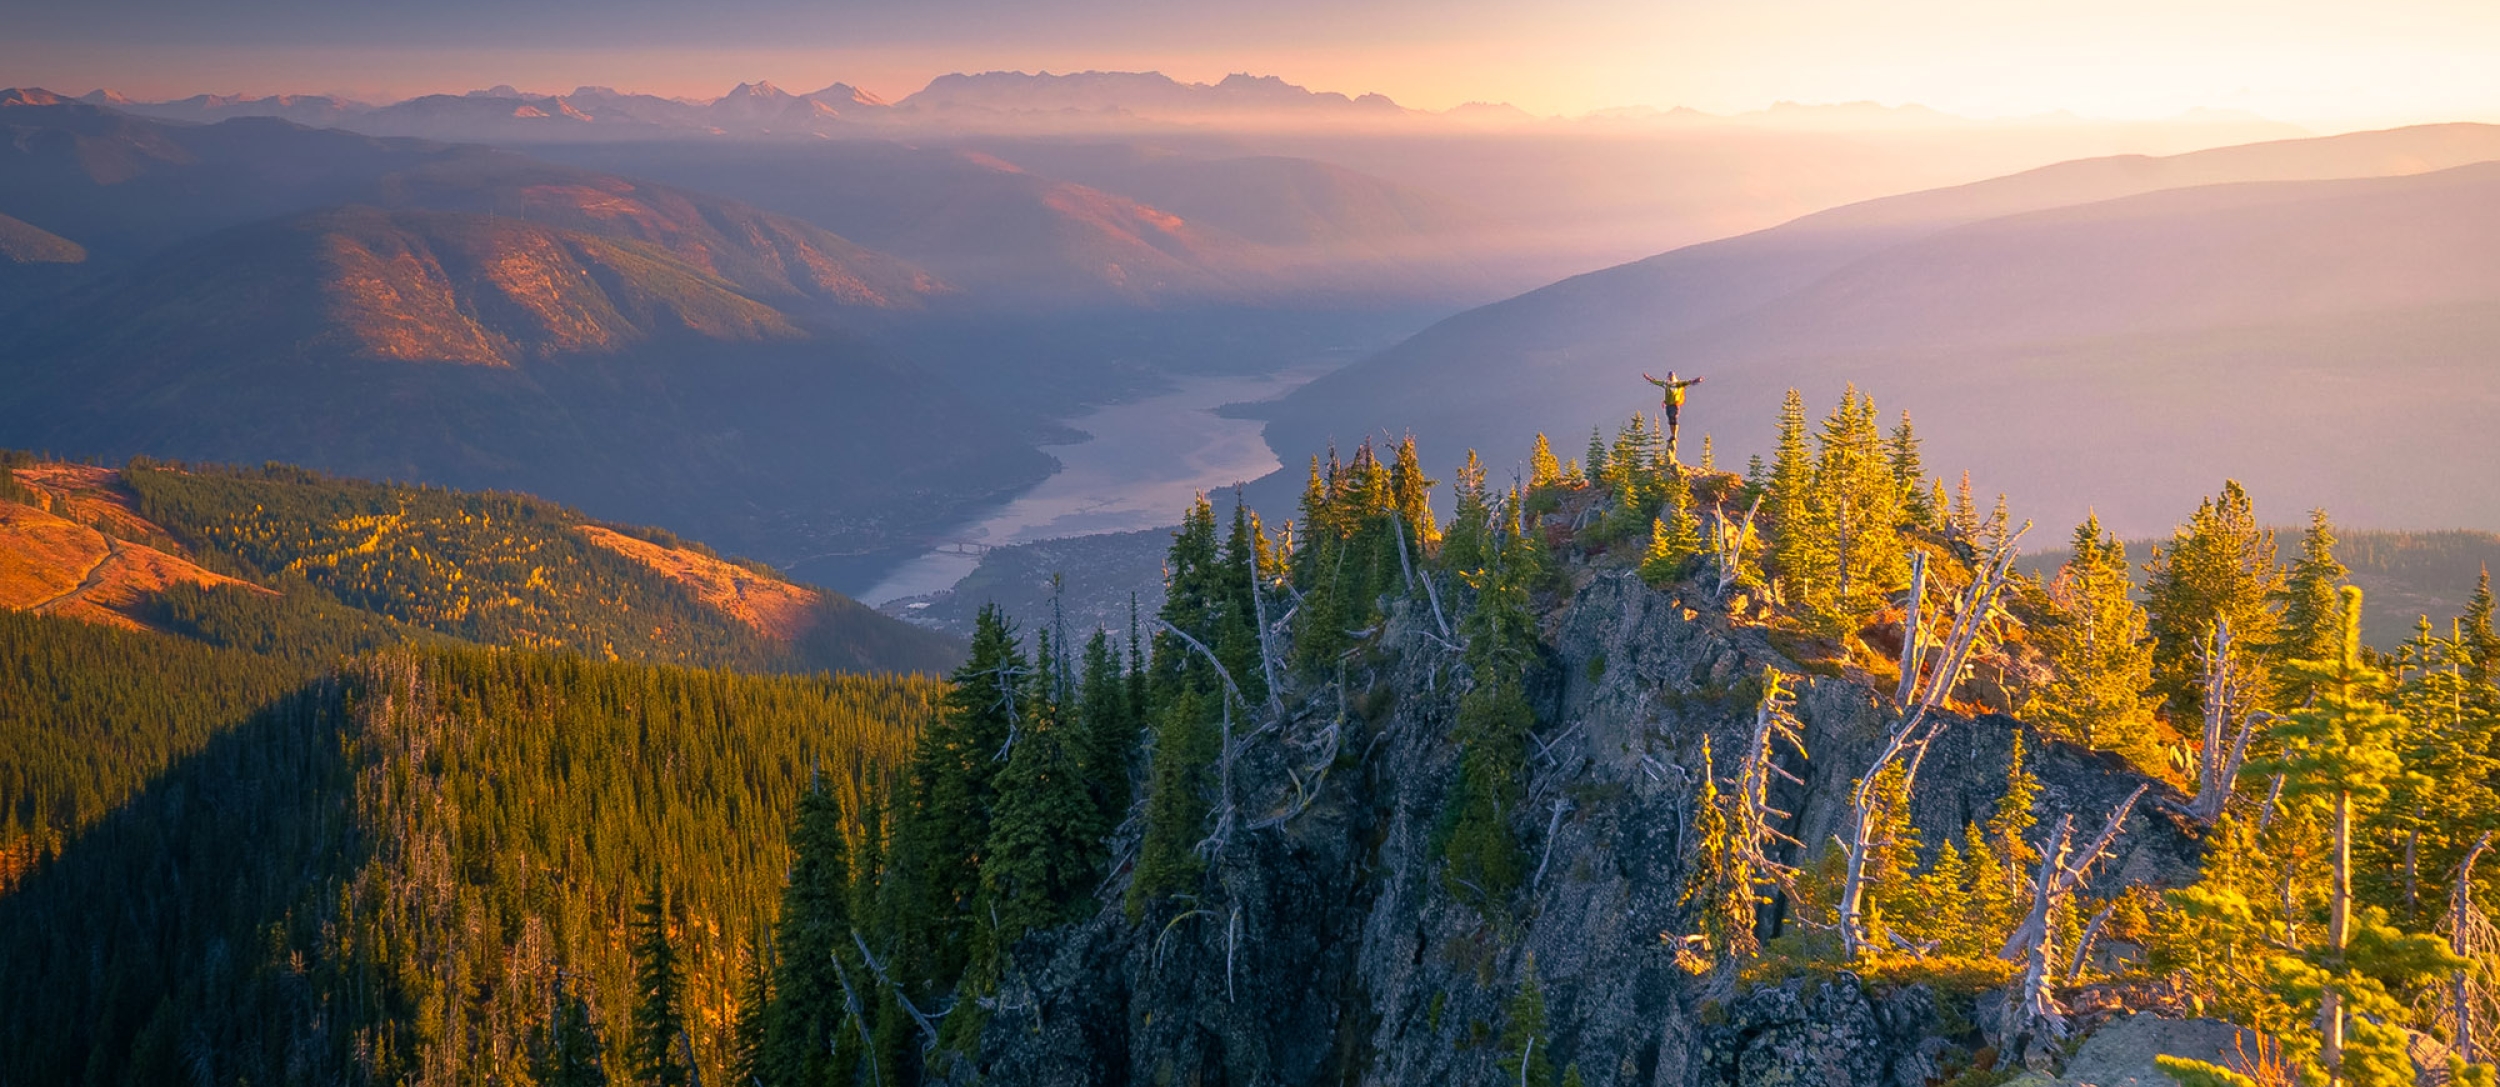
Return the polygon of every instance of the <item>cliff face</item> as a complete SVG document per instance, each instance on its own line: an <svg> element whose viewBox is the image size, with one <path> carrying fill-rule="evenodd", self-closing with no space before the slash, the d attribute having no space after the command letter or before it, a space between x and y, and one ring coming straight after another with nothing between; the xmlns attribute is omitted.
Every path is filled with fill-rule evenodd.
<svg viewBox="0 0 2500 1087"><path fill-rule="evenodd" d="M1545 621L1546 658L1528 679L1539 712L1526 797L1513 821L1536 873L1508 913L1490 919L1452 896L1430 847L1457 773L1455 664L1424 604L1401 605L1381 632L1378 649L1346 663L1344 691L1298 689L1288 728L1245 738L1233 776L1245 825L1307 805L1275 827L1240 831L1210 861L1212 893L1178 915L1132 919L1117 905L1117 879L1090 920L1027 938L994 1001L976 1055L949 1068L955 1081L994 1084L1429 1084L1516 1082L1500 1039L1509 1004L1534 975L1549 1011L1538 1052L1592 1084L1924 1084L1958 1025L1923 987L1866 987L1844 972L1823 983L1760 988L1704 1008L1703 984L1678 969L1660 934L1688 931L1679 901L1703 738L1721 753L1742 750L1753 708L1746 680L1766 664L1798 672L1762 635L1620 573L1587 574ZM1823 843L1841 827L1851 780L1864 769L1891 718L1874 690L1841 678L1808 678L1796 701L1810 758L1786 764L1804 782L1780 798L1799 841ZM1995 716L1955 721L1929 755L1913 800L1913 817L1931 842L1989 815L2002 792L2016 721ZM2098 880L2175 884L2193 877L2196 851L2157 789L2135 813ZM2114 760L2028 738L2045 811L2106 812L2143 780Z"/></svg>

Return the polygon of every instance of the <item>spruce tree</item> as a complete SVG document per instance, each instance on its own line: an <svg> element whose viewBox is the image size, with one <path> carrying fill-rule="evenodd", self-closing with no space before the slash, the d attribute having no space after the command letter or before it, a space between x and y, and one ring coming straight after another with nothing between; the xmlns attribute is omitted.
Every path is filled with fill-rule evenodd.
<svg viewBox="0 0 2500 1087"><path fill-rule="evenodd" d="M771 1014L764 1030L762 1066L769 1082L801 1084L848 1082L851 1062L836 1059L847 1011L842 972L835 958L850 951L852 891L842 813L838 802L820 778L801 796L790 833L792 858L773 944L777 958Z"/></svg>
<svg viewBox="0 0 2500 1087"><path fill-rule="evenodd" d="M996 930L995 946L1003 955L1027 931L1059 924L1094 885L1094 828L1100 816L1079 759L1066 741L1070 730L1046 716L1018 748L1001 777L999 801L982 867L984 892Z"/></svg>
<svg viewBox="0 0 2500 1087"><path fill-rule="evenodd" d="M2494 699L2494 681L2500 678L2500 631L2494 627L2494 599L2489 572L2486 567L2479 573L2477 587L2460 621L2459 638L2462 644L2461 661L2463 673L2472 688L2472 695L2487 701Z"/></svg>
<svg viewBox="0 0 2500 1087"><path fill-rule="evenodd" d="M1763 504L1774 536L1766 565L1787 602L1809 608L1829 600L1833 590L1831 573L1834 563L1829 532L1817 517L1813 458L1808 446L1803 398L1795 389L1787 391L1778 425L1778 437Z"/></svg>
<svg viewBox="0 0 2500 1087"><path fill-rule="evenodd" d="M553 1012L548 1023L534 1034L531 1046L530 1077L538 1087L606 1087L608 1080L604 1065L605 1047L586 1000L573 990L571 982L560 975L556 984Z"/></svg>
<svg viewBox="0 0 2500 1087"><path fill-rule="evenodd" d="M1129 696L1128 682L1105 631L1097 629L1084 650L1079 697L1077 744L1081 774L1093 799L1093 811L1085 828L1097 863L1104 861L1103 844L1126 817L1132 802L1132 763L1143 731Z"/></svg>
<svg viewBox="0 0 2500 1087"><path fill-rule="evenodd" d="M959 977L973 953L980 856L988 841L997 793L997 778L1020 735L1021 702L1029 669L1007 617L994 605L985 605L978 614L968 658L953 674L943 713L924 730L913 760L912 859L923 868L912 884L922 900L911 907L912 924L928 926L929 978Z"/></svg>
<svg viewBox="0 0 2500 1087"><path fill-rule="evenodd" d="M2154 730L2153 699L2147 694L2152 681L2153 653L2145 610L2131 599L2130 569L2122 542L2103 533L2095 515L2076 529L2071 557L2050 588L2052 614L2039 639L2054 675L2036 696L2035 720L2055 736L2084 746L2117 752L2148 772L2160 771L2162 758Z"/></svg>
<svg viewBox="0 0 2500 1087"><path fill-rule="evenodd" d="M1640 577L1653 587L1662 588L1680 579L1703 547L1699 524L1692 512L1689 490L1679 479L1667 483L1663 512L1654 521L1647 551L1639 568Z"/></svg>
<svg viewBox="0 0 2500 1087"><path fill-rule="evenodd" d="M1910 412L1905 408L1887 443L1887 459L1898 492L1902 497L1902 526L1906 528L1934 529L1940 527L1940 511L1932 502L1920 452L1920 441L1916 435Z"/></svg>
<svg viewBox="0 0 2500 1087"><path fill-rule="evenodd" d="M2150 631L2155 639L2154 689L2175 722L2202 719L2204 663L2201 650L2219 618L2229 623L2234 647L2234 671L2255 690L2268 690L2271 674L2263 655L2254 649L2273 642L2277 619L2271 603L2282 584L2273 535L2259 526L2247 494L2236 481L2228 481L2221 496L2205 500L2187 524L2177 530L2168 549L2156 549L2146 568Z"/></svg>
<svg viewBox="0 0 2500 1087"><path fill-rule="evenodd" d="M1530 458L1530 473L1529 484L1532 489L1554 486L1562 483L1564 474L1556 459L1545 434L1540 431L1535 438ZM1470 463L1474 463L1474 454L1470 450Z"/></svg>
<svg viewBox="0 0 2500 1087"><path fill-rule="evenodd" d="M751 935L745 945L747 968L740 987L737 1013L732 1032L732 1051L729 1056L728 1069L733 1084L755 1085L778 1081L772 1071L768 1055L768 1040L774 1013L771 950L770 939Z"/></svg>
<svg viewBox="0 0 2500 1087"><path fill-rule="evenodd" d="M1492 515L1483 466L1476 452L1470 449L1456 476L1454 487L1456 506L1439 557L1444 568L1461 573L1476 570L1484 564L1492 532Z"/></svg>
<svg viewBox="0 0 2500 1087"><path fill-rule="evenodd" d="M2393 1083L2396 1068L2411 1082L2403 1032L2370 1020L2391 1011L2394 1001L2378 976L2387 964L2369 959L2435 960L2447 952L2435 939L2420 937L2435 954L2411 946L2380 919L2363 916L2358 933L2355 927L2351 848L2356 821L2375 811L2406 772L2396 744L2407 724L2385 704L2387 677L2367 661L2360 640L2361 591L2348 585L2340 593L2338 645L2332 659L2293 661L2286 667L2314 693L2315 700L2275 727L2280 753L2254 764L2259 773L2281 774L2283 799L2322 807L2333 832L2326 941L2311 972L2319 996L2320 1063L2331 1074L2355 1083Z"/></svg>
<svg viewBox="0 0 2500 1087"><path fill-rule="evenodd" d="M1546 1050L1546 1033L1549 1026L1548 1009L1538 978L1533 953L1525 961L1521 986L1507 1005L1500 1042L1501 1051L1506 1055L1500 1063L1505 1084L1527 1084L1531 1087L1553 1087L1555 1072Z"/></svg>
<svg viewBox="0 0 2500 1087"><path fill-rule="evenodd" d="M650 1087L686 1087L690 1070L683 1059L685 1029L682 968L670 932L672 918L665 890L655 874L644 900L637 907L634 931L635 1002L630 1049L636 1082Z"/></svg>
<svg viewBox="0 0 2500 1087"><path fill-rule="evenodd" d="M2312 510L2310 526L2302 534L2300 557L2292 565L2277 595L2282 610L2277 634L2269 650L2277 660L2328 660L2338 652L2339 630L2338 591L2349 571L2334 555L2336 541L2333 526L2324 509ZM2288 672L2279 676L2274 705L2295 706L2306 700L2310 690Z"/></svg>

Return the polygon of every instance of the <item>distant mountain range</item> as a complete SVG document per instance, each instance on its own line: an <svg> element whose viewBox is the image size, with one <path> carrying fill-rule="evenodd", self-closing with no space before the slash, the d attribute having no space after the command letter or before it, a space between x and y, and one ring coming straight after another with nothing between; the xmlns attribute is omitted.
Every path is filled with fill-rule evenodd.
<svg viewBox="0 0 2500 1087"><path fill-rule="evenodd" d="M2490 350L2500 319L2500 126L2446 125L2235 147L2163 159L2126 157L2066 163L1991 181L1863 203L1577 278L1451 318L1396 348L1304 387L1272 409L1269 443L1283 450L1413 430L1434 463L1455 463L1471 445L1507 464L1543 429L1569 454L1589 428L1656 405L1641 372L1707 375L1684 414L1686 457L1715 431L1723 464L1767 447L1782 389L1801 388L1818 417L1849 382L1926 419L1930 470L1974 469L1980 487L2031 497L2042 520L2062 528L2093 508L2116 530L2149 534L2176 522L2228 475L2244 479L2279 518L2321 504L2352 524L2500 526L2500 486L2465 469L2457 451L2478 448L2500 402Z"/></svg>

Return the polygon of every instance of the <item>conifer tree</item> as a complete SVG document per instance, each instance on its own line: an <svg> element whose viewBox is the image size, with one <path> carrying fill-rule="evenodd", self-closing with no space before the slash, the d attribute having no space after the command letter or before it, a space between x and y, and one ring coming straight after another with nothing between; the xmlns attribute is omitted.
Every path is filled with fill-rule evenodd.
<svg viewBox="0 0 2500 1087"><path fill-rule="evenodd" d="M1900 538L1902 492L1885 454L1872 398L1860 395L1853 385L1845 391L1842 403L1822 424L1809 504L1831 550L1830 596L1818 594L1803 601L1822 626L1835 631L1848 627L1850 618L1868 611L1908 581L1907 552Z"/></svg>
<svg viewBox="0 0 2500 1087"><path fill-rule="evenodd" d="M1454 488L1456 504L1452 519L1443 540L1440 558L1445 568L1462 573L1480 568L1485 561L1492 531L1492 512L1487 493L1484 469L1476 452L1471 449L1457 473Z"/></svg>
<svg viewBox="0 0 2500 1087"><path fill-rule="evenodd" d="M1537 975L1533 953L1529 953L1524 967L1521 987L1507 1005L1500 1045L1506 1056L1500 1063L1505 1083L1549 1087L1555 1083L1553 1066L1546 1052L1548 1009Z"/></svg>
<svg viewBox="0 0 2500 1087"><path fill-rule="evenodd" d="M1789 603L1810 608L1829 599L1832 592L1831 573L1834 562L1828 531L1818 518L1814 496L1814 463L1807 441L1803 398L1792 388L1783 400L1774 459L1768 474L1764 505L1774 534L1767 565Z"/></svg>
<svg viewBox="0 0 2500 1087"><path fill-rule="evenodd" d="M2276 726L2280 754L2260 764L2260 771L2282 774L2284 799L2323 806L2333 832L2326 941L2312 975L2318 995L2321 1064L2329 1074L2357 1083L2389 1082L2394 1069L2404 1068L2403 1082L2411 1081L2402 1032L2369 1020L2394 1003L2371 968L2387 966L2370 958L2406 958L2438 963L2446 950L2426 936L2431 953L2410 946L2381 920L2362 918L2360 955L2356 957L2351 850L2355 821L2375 810L2405 773L2395 742L2407 724L2383 702L2387 677L2365 659L2360 640L2361 591L2348 586L2341 591L2337 653L2332 659L2293 662L2286 668L2308 684L2316 700Z"/></svg>
<svg viewBox="0 0 2500 1087"><path fill-rule="evenodd" d="M1940 527L1940 511L1931 498L1920 452L1920 441L1916 435L1910 412L1905 408L1887 443L1887 458L1898 492L1902 497L1902 527L1929 529Z"/></svg>
<svg viewBox="0 0 2500 1087"><path fill-rule="evenodd" d="M1695 939L1676 950L1678 966L1696 975L1752 957L1760 948L1755 930L1758 893L1744 857L1745 849L1736 836L1739 821L1730 810L1741 799L1720 793L1709 739L1705 734L1702 751L1702 780L1694 800L1691 834L1693 855L1679 905L1695 914Z"/></svg>
<svg viewBox="0 0 2500 1087"><path fill-rule="evenodd" d="M2477 586L2460 621L2461 661L2463 673L2471 686L2473 695L2487 701L2492 699L2495 680L2500 678L2500 633L2494 626L2494 599L2489 572L2486 567L2479 574Z"/></svg>
<svg viewBox="0 0 2500 1087"><path fill-rule="evenodd" d="M1524 787L1526 749L1535 721L1520 680L1535 651L1536 635L1527 586L1535 572L1523 540L1497 525L1493 563L1471 579L1477 601L1461 624L1472 685L1460 699L1455 734L1461 748L1455 819L1442 850L1447 863L1446 878L1453 892L1490 916L1525 876L1525 859L1508 823Z"/></svg>
<svg viewBox="0 0 2500 1087"><path fill-rule="evenodd" d="M2204 666L2200 648L2220 619L2229 624L2234 643L2234 671L2254 690L2269 689L2271 673L2261 655L2249 648L2269 644L2275 636L2276 616L2271 603L2282 582L2272 534L2260 528L2245 490L2235 481L2228 481L2221 496L2205 500L2187 524L2178 529L2168 549L2156 549L2146 568L2150 631L2155 640L2153 693L2161 697L2174 721L2202 719Z"/></svg>
<svg viewBox="0 0 2500 1087"><path fill-rule="evenodd" d="M1593 485L1604 486L1614 467L1608 463L1608 451L1604 441L1602 427L1593 426L1586 455L1583 461L1582 469L1587 481Z"/></svg>
<svg viewBox="0 0 2500 1087"><path fill-rule="evenodd" d="M1640 576L1653 587L1662 588L1680 579L1692 561L1702 550L1700 526L1692 511L1689 490L1680 479L1667 482L1663 513L1655 519L1647 551L1639 568Z"/></svg>
<svg viewBox="0 0 2500 1087"><path fill-rule="evenodd" d="M1022 701L1029 668L1007 617L994 605L985 605L978 614L968 659L953 674L945 710L924 732L914 759L915 806L908 821L914 826L916 860L925 867L916 888L926 898L915 906L913 923L930 927L930 977L959 977L973 952L981 854L988 842L997 794L997 778L1021 736Z"/></svg>
<svg viewBox="0 0 2500 1087"><path fill-rule="evenodd" d="M777 959L770 1016L765 1025L761 1065L768 1082L802 1084L848 1082L851 1062L837 1059L848 1005L836 957L849 951L851 885L842 811L820 778L801 796L790 834L792 859L773 944Z"/></svg>
<svg viewBox="0 0 2500 1087"><path fill-rule="evenodd" d="M2282 609L2278 633L2270 650L2277 660L2329 660L2337 653L2340 634L2338 591L2349 571L2334 555L2336 536L2325 509L2312 510L2310 526L2302 534L2300 557L2292 565L2277 596ZM2306 686L2287 673L2279 676L2274 705L2294 706L2304 701L2309 692Z"/></svg>
<svg viewBox="0 0 2500 1087"><path fill-rule="evenodd" d="M1717 470L1713 437L1705 431L1702 438L1698 470L1706 475L1716 474Z"/></svg>
<svg viewBox="0 0 2500 1087"><path fill-rule="evenodd" d="M2049 590L2053 616L2041 634L2042 647L2053 670L2053 678L2038 692L2035 715L2040 726L2068 741L2121 754L2148 772L2159 770L2161 757L2152 719L2153 700L2147 693L2152 681L2153 656L2145 610L2131 599L2130 569L2122 542L2103 533L2095 515L2076 529L2071 557Z"/></svg>
<svg viewBox="0 0 2500 1087"><path fill-rule="evenodd" d="M554 995L554 1007L549 1022L533 1034L529 1075L538 1087L606 1087L608 1080L604 1065L604 1044L586 1001L574 991L569 980L559 976Z"/></svg>
<svg viewBox="0 0 2500 1087"><path fill-rule="evenodd" d="M1881 771L1874 792L1876 801L1868 815L1869 829L1865 878L1873 892L1868 897L1865 920L1866 930L1877 937L1880 947L1884 933L1901 934L1898 918L1918 907L1918 890L1911 878L1923 845L1920 834L1911 820L1906 765L1896 760Z"/></svg>
<svg viewBox="0 0 2500 1087"><path fill-rule="evenodd" d="M1098 629L1088 642L1083 655L1077 732L1080 772L1093 798L1093 813L1084 830L1096 863L1103 861L1102 844L1126 817L1132 802L1132 765L1142 729L1129 696L1128 682L1106 632Z"/></svg>
<svg viewBox="0 0 2500 1087"><path fill-rule="evenodd" d="M2024 885L2042 855L2027 839L2038 818L2033 808L2043 789L2029 766L2021 733L2012 736L2006 788L1985 828L1985 854L1995 886L1987 897L2004 912L1991 919L1990 932L2011 931ZM1966 855L1966 861L1977 865L1979 858Z"/></svg>
<svg viewBox="0 0 2500 1087"><path fill-rule="evenodd" d="M1562 484L1564 474L1553 453L1547 438L1543 432L1539 432L1535 438L1530 458L1530 473L1529 484L1531 488L1541 488ZM1474 463L1473 451L1470 450L1470 464Z"/></svg>
<svg viewBox="0 0 2500 1087"><path fill-rule="evenodd" d="M1982 521L1974 501L1970 475L1966 469L1962 474L1949 511L1949 523L1955 537L1969 546L1976 547L1982 532Z"/></svg>
<svg viewBox="0 0 2500 1087"><path fill-rule="evenodd" d="M1084 776L1082 759L1070 741L1072 731L1055 711L1034 713L1035 725L1001 774L998 804L982 866L983 888L995 934L995 946L1002 955L1028 930L1058 924L1094 884L1095 827L1101 812Z"/></svg>
<svg viewBox="0 0 2500 1087"><path fill-rule="evenodd" d="M1148 906L1164 896L1181 892L1194 884L1203 867L1194 850L1207 827L1209 769L1218 754L1220 735L1198 690L1183 686L1161 706L1150 767L1145 831L1126 901L1131 917L1142 916Z"/></svg>
<svg viewBox="0 0 2500 1087"><path fill-rule="evenodd" d="M1426 477L1421 467L1414 438L1410 433L1399 444L1390 472L1389 482L1393 504L1416 556L1420 557L1429 548L1437 547L1440 533L1430 506L1430 492L1438 482Z"/></svg>
<svg viewBox="0 0 2500 1087"><path fill-rule="evenodd" d="M655 875L637 911L634 936L635 998L630 1049L636 1082L651 1087L686 1087L690 1072L682 1056L685 1033L682 971L670 932L672 919L665 890Z"/></svg>
<svg viewBox="0 0 2500 1087"><path fill-rule="evenodd" d="M732 1082L739 1084L761 1084L769 1081L767 1042L772 1014L772 968L768 940L751 936L746 942L747 968L740 987L737 1013L732 1030L732 1050L729 1055L728 1068Z"/></svg>

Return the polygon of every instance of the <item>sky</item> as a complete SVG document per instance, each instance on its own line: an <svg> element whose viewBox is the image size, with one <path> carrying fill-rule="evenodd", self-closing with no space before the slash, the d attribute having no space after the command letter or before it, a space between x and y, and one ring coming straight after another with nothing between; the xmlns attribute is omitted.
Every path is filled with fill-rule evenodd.
<svg viewBox="0 0 2500 1087"><path fill-rule="evenodd" d="M78 3L0 0L0 81L76 93L103 86L144 98L210 93L342 92L373 101L505 83L555 93L586 83L703 99L760 78L803 92L840 80L898 99L950 70L1153 70L1202 82L1241 70L1351 94L1378 92L1422 109L1503 100L1544 115L1641 104L1734 113L1779 101L1917 103L1970 117L2011 117L2063 109L2093 117L2154 119L2201 107L2243 110L2325 128L2441 120L2500 120L2500 4L2490 0L1718 0L1044 0L432 0L82 0Z"/></svg>

